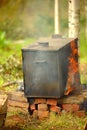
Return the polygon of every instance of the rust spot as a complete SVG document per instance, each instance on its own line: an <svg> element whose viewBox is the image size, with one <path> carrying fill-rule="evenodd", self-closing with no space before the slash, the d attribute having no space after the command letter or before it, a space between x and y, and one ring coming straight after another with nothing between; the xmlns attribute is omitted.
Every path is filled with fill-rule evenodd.
<svg viewBox="0 0 87 130"><path fill-rule="evenodd" d="M64 94L67 95L75 89L74 85L73 87L74 82L78 81L75 76L79 69L78 68L78 63L76 59L76 56L78 56L78 51L76 47L76 45L74 41L73 40L70 44L72 52L71 53L68 59L69 60L68 73L68 78L66 88L66 90Z"/></svg>

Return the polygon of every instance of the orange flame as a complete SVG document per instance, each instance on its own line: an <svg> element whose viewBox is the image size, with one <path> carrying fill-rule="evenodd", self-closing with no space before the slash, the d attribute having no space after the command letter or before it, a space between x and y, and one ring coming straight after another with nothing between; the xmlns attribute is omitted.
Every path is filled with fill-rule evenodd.
<svg viewBox="0 0 87 130"><path fill-rule="evenodd" d="M71 51L73 52L70 54L70 56L68 60L69 60L69 67L68 67L68 80L67 80L66 90L65 93L63 94L68 95L69 93L72 92L75 88L74 86L72 87L73 82L75 82L76 81L76 79L74 79L75 78L75 73L77 73L78 72L78 62L76 61L76 56L78 56L78 51L76 47L76 45L74 41L73 41L70 43ZM75 81L74 80L75 80Z"/></svg>

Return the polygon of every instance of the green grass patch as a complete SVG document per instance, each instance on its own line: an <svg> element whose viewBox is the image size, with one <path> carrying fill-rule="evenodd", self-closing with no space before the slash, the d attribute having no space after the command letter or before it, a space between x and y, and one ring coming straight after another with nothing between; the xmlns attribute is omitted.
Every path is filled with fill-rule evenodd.
<svg viewBox="0 0 87 130"><path fill-rule="evenodd" d="M39 130L52 130L50 129L55 130L61 130L59 129L64 130L84 130L85 123L86 119L84 118L85 119L79 118L78 117L71 115L73 114L67 113L63 113L59 116L55 116L53 112L50 117L47 121L41 123L40 127L39 125Z"/></svg>
<svg viewBox="0 0 87 130"><path fill-rule="evenodd" d="M56 115L53 113L50 114L50 117L45 120L40 121L36 120L29 120L31 119L30 117L27 125L26 128L22 129L25 130L84 130L85 126L87 122L87 117L83 118L79 118L79 117L72 115L74 114L64 112L60 115Z"/></svg>

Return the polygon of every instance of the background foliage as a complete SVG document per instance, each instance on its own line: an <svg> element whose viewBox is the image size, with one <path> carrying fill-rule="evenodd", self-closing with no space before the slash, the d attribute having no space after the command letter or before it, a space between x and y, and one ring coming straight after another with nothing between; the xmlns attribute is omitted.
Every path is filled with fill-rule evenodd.
<svg viewBox="0 0 87 130"><path fill-rule="evenodd" d="M30 37L47 36L48 36L54 33L54 0L18 0L0 0L0 30L6 32L6 36L7 38L18 39ZM68 34L68 0L61 0L60 3L60 24L61 34L65 36L69 35ZM83 29L85 25L85 21L84 4L84 0L81 0L81 7L80 14L81 12L80 19L80 33L84 33L85 30Z"/></svg>

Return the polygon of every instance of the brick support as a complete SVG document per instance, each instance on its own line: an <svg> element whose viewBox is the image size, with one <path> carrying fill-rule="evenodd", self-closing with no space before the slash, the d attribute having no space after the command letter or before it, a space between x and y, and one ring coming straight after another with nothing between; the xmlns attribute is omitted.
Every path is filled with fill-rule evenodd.
<svg viewBox="0 0 87 130"><path fill-rule="evenodd" d="M54 99L50 98L52 99L48 98L50 99L44 98L34 98L34 101L32 105L29 104L29 106L30 110L35 118L44 119L42 118L46 118L51 114L49 113L54 113L55 115L58 114L62 114L63 110L67 112L71 112L75 115L79 116L80 117L84 117L86 115L87 107L86 108L87 104L87 91L84 92L84 91L81 93L76 95L76 94L69 95L59 99L53 98Z"/></svg>
<svg viewBox="0 0 87 130"><path fill-rule="evenodd" d="M35 104L31 104L33 105L30 105L30 110L35 110L36 108L35 109Z"/></svg>
<svg viewBox="0 0 87 130"><path fill-rule="evenodd" d="M79 104L62 104L62 109L68 112L74 112L79 110L80 108Z"/></svg>
<svg viewBox="0 0 87 130"><path fill-rule="evenodd" d="M36 98L34 103L37 104L44 103L42 104L46 103L46 99L38 98Z"/></svg>
<svg viewBox="0 0 87 130"><path fill-rule="evenodd" d="M58 114L60 114L61 110L61 108L57 106L53 105L50 106L50 111L54 112Z"/></svg>
<svg viewBox="0 0 87 130"><path fill-rule="evenodd" d="M46 104L38 104L38 110L47 111L48 109L48 105Z"/></svg>
<svg viewBox="0 0 87 130"><path fill-rule="evenodd" d="M47 104L50 105L57 105L58 99L47 99Z"/></svg>

